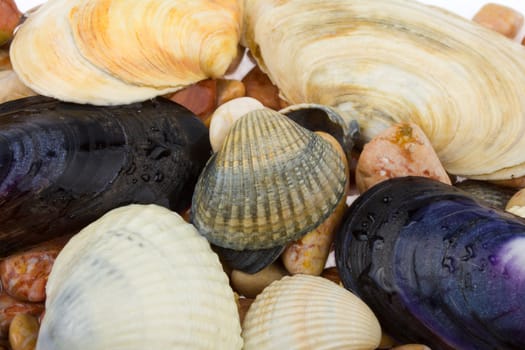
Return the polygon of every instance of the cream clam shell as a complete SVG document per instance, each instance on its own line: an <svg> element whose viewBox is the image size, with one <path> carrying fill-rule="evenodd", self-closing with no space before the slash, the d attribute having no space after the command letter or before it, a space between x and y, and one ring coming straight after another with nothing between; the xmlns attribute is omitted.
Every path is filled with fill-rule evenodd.
<svg viewBox="0 0 525 350"><path fill-rule="evenodd" d="M285 116L269 109L261 109L247 113L235 122L220 150L211 157L200 176L195 189L192 202L192 221L201 234L215 245L236 250L272 248L297 239L318 225L330 215L345 192L346 177L344 164L335 147L318 135L300 126Z"/></svg>
<svg viewBox="0 0 525 350"><path fill-rule="evenodd" d="M37 350L103 350L184 349L239 349L243 346L240 334L240 323L233 292L216 255L212 252L208 242L190 225L177 214L157 205L131 205L113 210L81 231L71 239L57 257L47 284L46 313L42 323L37 344Z"/></svg>
<svg viewBox="0 0 525 350"><path fill-rule="evenodd" d="M236 56L242 18L242 4L234 0L55 0L46 2L21 25L12 43L10 51L13 68L24 84L40 94L57 98L65 101L101 105L115 105L141 101L173 91L207 78L221 77Z"/></svg>
<svg viewBox="0 0 525 350"><path fill-rule="evenodd" d="M268 286L257 297L250 307L243 322L244 350L265 350L282 349L305 350L313 349L370 350L377 348L381 339L381 330L378 320L367 305L356 296L342 287L322 277L306 275L295 275L290 277L284 277Z"/></svg>
<svg viewBox="0 0 525 350"><path fill-rule="evenodd" d="M251 51L259 65L279 88L282 97L292 104L309 102L335 106L348 113L359 122L363 134L368 140L394 123L411 122L418 124L429 138L446 170L452 174L481 179L506 179L525 175L525 100L522 95L525 85L525 50L521 45L473 22L448 12L410 0L246 0L245 5L245 20L243 42Z"/></svg>

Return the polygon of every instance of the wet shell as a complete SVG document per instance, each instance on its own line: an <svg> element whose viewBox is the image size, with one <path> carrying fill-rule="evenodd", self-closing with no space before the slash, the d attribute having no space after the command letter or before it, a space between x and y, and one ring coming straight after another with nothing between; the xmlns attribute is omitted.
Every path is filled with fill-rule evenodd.
<svg viewBox="0 0 525 350"><path fill-rule="evenodd" d="M348 218L335 240L336 261L344 286L359 295L375 312L386 332L402 342L427 344L433 349L475 350L484 349L525 349L525 307L523 301L525 294L525 273L523 253L525 246L525 222L514 216L482 205L467 193L456 188L427 178L406 177L388 180L373 187L358 198L349 209Z"/></svg>
<svg viewBox="0 0 525 350"><path fill-rule="evenodd" d="M56 0L47 2L29 16L17 32L10 49L13 68L25 84L38 93L71 102L110 105L130 103L144 100L176 90L209 77L217 78L222 76L237 54L241 20L241 3L236 0L82 0Z"/></svg>
<svg viewBox="0 0 525 350"><path fill-rule="evenodd" d="M322 277L303 275L297 275L290 277L285 277L278 281L274 282L261 293L250 307L243 323L243 336L245 344L244 350L286 349L303 350L315 349L370 350L377 348L381 339L381 329L378 321L370 309L357 297L343 288Z"/></svg>
<svg viewBox="0 0 525 350"><path fill-rule="evenodd" d="M353 149L355 142L359 140L359 126L356 120L347 120L341 111L334 107L311 103L304 103L300 104L292 105L278 111L287 116L302 126L312 131L320 131L328 133L336 139L341 145L346 154L348 159L350 159L350 154Z"/></svg>
<svg viewBox="0 0 525 350"><path fill-rule="evenodd" d="M217 255L212 252L208 243L194 228L175 213L158 206L129 205L110 212L72 238L57 257L47 284L46 313L41 326L36 350L96 350L191 349L241 349L242 345L240 322L233 292L219 262Z"/></svg>
<svg viewBox="0 0 525 350"><path fill-rule="evenodd" d="M226 248L241 250L247 249L254 250L276 247L297 239L321 223L333 211L345 192L346 178L344 164L335 148L315 133L303 128L280 113L267 109L250 112L238 120L230 131L221 149L212 156L199 178L192 201L192 221L200 232L214 244Z"/></svg>
<svg viewBox="0 0 525 350"><path fill-rule="evenodd" d="M448 12L410 0L253 0L245 2L245 17L243 43L248 47L260 66L278 87L283 98L292 104L315 103L337 107L359 121L363 136L368 140L394 123L411 122L418 124L430 140L446 170L452 174L481 179L506 179L525 175L525 100L522 95L525 85L525 50L521 45L477 24Z"/></svg>
<svg viewBox="0 0 525 350"><path fill-rule="evenodd" d="M136 104L113 107L99 107L66 103L40 96L34 96L5 103L0 106L0 256L12 250L47 240L57 236L76 232L111 209L131 203L158 204L177 210L182 210L189 206L194 185L211 152L207 129L191 112L168 100L158 99Z"/></svg>
<svg viewBox="0 0 525 350"><path fill-rule="evenodd" d="M218 254L222 262L230 268L251 274L257 273L278 259L286 248L284 245L265 249L253 250L237 250L225 248L218 246L212 246L213 250Z"/></svg>

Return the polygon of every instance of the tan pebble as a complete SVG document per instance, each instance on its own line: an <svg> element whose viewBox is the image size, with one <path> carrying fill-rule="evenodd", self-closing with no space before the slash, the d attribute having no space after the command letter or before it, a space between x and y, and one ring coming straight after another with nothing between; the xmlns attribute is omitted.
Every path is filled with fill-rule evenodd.
<svg viewBox="0 0 525 350"><path fill-rule="evenodd" d="M0 294L0 338L8 336L9 327L14 317L18 314L30 314L36 316L40 315L44 309L44 305L41 303L27 303L19 301L13 298L3 291Z"/></svg>
<svg viewBox="0 0 525 350"><path fill-rule="evenodd" d="M407 345L396 346L398 347L394 347L390 350L432 350L429 347L421 344L405 344Z"/></svg>
<svg viewBox="0 0 525 350"><path fill-rule="evenodd" d="M208 119L216 108L217 104L217 91L216 80L212 79L207 79L180 90L169 96L169 99L182 105L191 111L205 122L206 124L209 123Z"/></svg>
<svg viewBox="0 0 525 350"><path fill-rule="evenodd" d="M357 164L355 177L358 190L361 194L374 185L386 179L405 176L422 176L438 180L447 184L452 183L430 142L418 125L411 123L395 124L376 136L368 143L364 147Z"/></svg>
<svg viewBox="0 0 525 350"><path fill-rule="evenodd" d="M322 277L326 278L339 285L341 285L342 284L338 269L336 268L338 267L331 267L324 269L322 273L321 274Z"/></svg>
<svg viewBox="0 0 525 350"><path fill-rule="evenodd" d="M509 38L514 38L520 30L523 25L524 18L522 14L511 8L501 5L493 3L488 3L481 8L474 16L473 21L482 25L483 26L493 30Z"/></svg>
<svg viewBox="0 0 525 350"><path fill-rule="evenodd" d="M328 257L335 233L342 221L346 208L346 196L343 196L331 215L325 221L312 231L309 232L300 239L289 244L284 251L282 255L282 260L285 267L290 274L305 274L318 276L322 273ZM328 134L323 132L317 132L335 148L336 148L346 169L347 178L346 189L347 194L349 191L348 170L348 165L344 151L335 138Z"/></svg>
<svg viewBox="0 0 525 350"><path fill-rule="evenodd" d="M525 218L525 189L521 189L512 196L506 205L505 210L515 215Z"/></svg>
<svg viewBox="0 0 525 350"><path fill-rule="evenodd" d="M25 314L19 314L14 317L9 329L9 340L12 350L31 350L35 349L39 328L39 324L37 318L31 315Z"/></svg>
<svg viewBox="0 0 525 350"><path fill-rule="evenodd" d="M242 324L247 313L250 307L254 300L253 298L246 298L242 297L237 299L237 304L239 313L240 323Z"/></svg>
<svg viewBox="0 0 525 350"><path fill-rule="evenodd" d="M233 99L243 97L246 93L245 85L241 82L243 81L224 79L218 79L217 82L217 105L220 106L226 102L233 100Z"/></svg>
<svg viewBox="0 0 525 350"><path fill-rule="evenodd" d="M277 261L276 263L271 264L262 270L254 274L250 274L237 270L233 270L231 274L231 283L234 290L241 295L250 298L255 298L262 290L273 282L287 275L286 270Z"/></svg>
<svg viewBox="0 0 525 350"><path fill-rule="evenodd" d="M15 0L0 0L0 45L2 45L8 41L12 38L15 27L19 24L20 19L22 15L16 5Z"/></svg>
<svg viewBox="0 0 525 350"><path fill-rule="evenodd" d="M381 337L381 341L378 347L378 349L390 349L398 344L391 336L383 332Z"/></svg>
<svg viewBox="0 0 525 350"><path fill-rule="evenodd" d="M217 108L213 113L210 120L209 133L210 141L213 151L216 152L221 148L226 136L233 125L235 121L250 111L260 109L265 107L257 100L250 97L240 97L227 102Z"/></svg>
<svg viewBox="0 0 525 350"><path fill-rule="evenodd" d="M271 81L265 73L261 71L259 67L256 66L246 75L242 81L244 83L246 90L246 96L252 97L258 100L265 106L274 110L279 110L283 108L283 103L280 98L278 89Z"/></svg>

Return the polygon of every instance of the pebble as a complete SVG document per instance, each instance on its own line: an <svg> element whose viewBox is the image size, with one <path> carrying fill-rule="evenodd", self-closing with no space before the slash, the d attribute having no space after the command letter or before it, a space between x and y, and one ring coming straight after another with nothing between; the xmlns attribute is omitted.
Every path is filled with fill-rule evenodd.
<svg viewBox="0 0 525 350"><path fill-rule="evenodd" d="M280 279L288 274L286 270L278 262L274 262L262 270L254 274L250 274L237 270L233 270L231 274L231 284L234 290L241 295L250 298L254 298L263 291L262 290L273 282Z"/></svg>
<svg viewBox="0 0 525 350"><path fill-rule="evenodd" d="M279 110L287 106L287 103L279 97L279 90L271 81L265 73L260 70L260 69L257 65L246 75L242 81L244 83L246 90L246 96L255 98L268 108L275 110Z"/></svg>
<svg viewBox="0 0 525 350"><path fill-rule="evenodd" d="M361 194L374 185L386 179L405 176L422 176L438 180L450 185L451 181L440 161L430 142L418 125L411 123L403 123L394 125L379 134L368 143L364 147L357 164L355 177L358 190Z"/></svg>
<svg viewBox="0 0 525 350"><path fill-rule="evenodd" d="M244 85L242 81L226 79L218 79L217 82L217 105L220 106L227 102L232 100L238 98L245 96L246 90Z"/></svg>
<svg viewBox="0 0 525 350"><path fill-rule="evenodd" d="M207 79L191 85L168 96L169 99L185 107L191 111L208 125L209 121L209 118L217 106L217 82L213 79Z"/></svg>
<svg viewBox="0 0 525 350"><path fill-rule="evenodd" d="M481 8L473 17L473 21L485 27L493 30L511 39L515 37L523 26L524 19L522 14L511 8L501 5L492 3L488 3Z"/></svg>
<svg viewBox="0 0 525 350"><path fill-rule="evenodd" d="M17 314L13 319L9 328L9 342L13 350L34 350L36 346L37 338L38 338L39 324L37 318L31 315L27 314Z"/></svg>

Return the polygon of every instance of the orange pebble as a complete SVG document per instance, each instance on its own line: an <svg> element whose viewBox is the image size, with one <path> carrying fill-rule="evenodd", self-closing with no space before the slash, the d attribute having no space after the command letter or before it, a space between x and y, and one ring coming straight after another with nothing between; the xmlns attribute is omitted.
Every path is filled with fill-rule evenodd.
<svg viewBox="0 0 525 350"><path fill-rule="evenodd" d="M169 97L172 101L176 102L185 107L201 118L205 122L215 109L217 105L216 90L217 92L216 80L210 79L206 79L176 92Z"/></svg>
<svg viewBox="0 0 525 350"><path fill-rule="evenodd" d="M246 75L242 81L246 89L246 96L254 98L261 102L265 106L274 110L280 110L286 104L279 97L279 90L271 81L265 73L261 71L259 67L256 66Z"/></svg>
<svg viewBox="0 0 525 350"><path fill-rule="evenodd" d="M488 3L481 8L476 14L473 19L473 21L478 23L503 35L509 38L514 38L520 30L523 25L524 18L522 14L511 8L505 6L492 3Z"/></svg>

